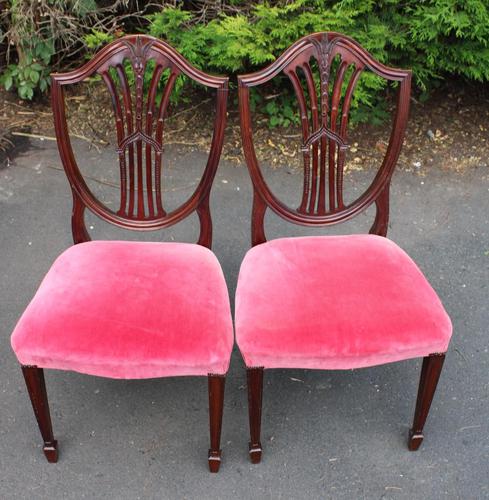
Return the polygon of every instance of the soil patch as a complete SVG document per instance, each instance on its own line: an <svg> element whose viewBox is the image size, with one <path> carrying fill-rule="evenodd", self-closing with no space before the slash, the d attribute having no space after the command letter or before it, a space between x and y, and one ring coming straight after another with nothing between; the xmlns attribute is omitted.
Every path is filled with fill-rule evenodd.
<svg viewBox="0 0 489 500"><path fill-rule="evenodd" d="M423 175L427 169L434 167L462 172L469 168L487 166L489 161L489 89L487 85L474 85L457 82L441 88L435 92L427 103L422 103L412 97L410 117L404 145L398 164L398 168L415 171ZM115 146L114 123L109 97L106 91L98 86L85 85L71 90L67 97L67 111L71 133L97 149ZM47 101L30 103L20 100L13 94L0 90L0 156L3 150L3 165L17 150L12 148L20 139L51 140L55 137L51 110ZM166 126L165 144L180 148L207 149L209 144L209 117L213 115L213 100L195 96L189 103L176 107L174 112L170 112ZM269 129L267 118L258 115L255 119L255 145L258 159L275 167L301 168L302 156L299 149L301 136L299 127ZM387 145L390 123L379 126L363 123L352 130L350 136L350 148L345 170L357 170L377 168ZM234 104L236 96L230 96L227 128L223 154L223 158L236 163L243 162L238 113Z"/></svg>

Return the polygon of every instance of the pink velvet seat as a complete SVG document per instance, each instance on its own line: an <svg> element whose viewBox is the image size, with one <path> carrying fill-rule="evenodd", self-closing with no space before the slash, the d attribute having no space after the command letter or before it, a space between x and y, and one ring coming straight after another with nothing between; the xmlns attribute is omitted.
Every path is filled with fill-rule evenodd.
<svg viewBox="0 0 489 500"><path fill-rule="evenodd" d="M236 334L237 342L248 367L287 368L349 369L376 365L446 351L452 331L450 320L435 292L411 258L393 242L383 237L372 235L351 235L276 239L256 246L247 252L241 267L236 295Z"/></svg>
<svg viewBox="0 0 489 500"><path fill-rule="evenodd" d="M76 371L93 375L125 379L186 375L226 374L233 343L233 332L227 288L220 265L211 250L199 245L182 243L158 243L111 241L94 241L73 246L64 252L53 264L32 301L25 311L12 336L12 346L21 364Z"/></svg>

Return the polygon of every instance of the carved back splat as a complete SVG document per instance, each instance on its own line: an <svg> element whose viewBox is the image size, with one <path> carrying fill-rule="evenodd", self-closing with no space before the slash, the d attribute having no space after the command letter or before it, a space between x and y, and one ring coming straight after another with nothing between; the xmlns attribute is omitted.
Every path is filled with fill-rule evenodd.
<svg viewBox="0 0 489 500"><path fill-rule="evenodd" d="M377 207L376 218L370 232L386 236L388 220L388 193L391 176L400 152L408 118L411 72L387 67L372 58L361 46L351 39L338 33L328 32L309 35L296 42L273 63L262 71L238 77L241 127L244 152L254 187L252 238L253 246L266 241L264 230L264 215L268 206L286 220L302 225L323 226L340 222L351 218L375 202ZM303 156L304 178L302 197L298 208L292 209L275 197L263 177L254 151L248 88L264 84L281 73L287 75L291 82L298 101L302 133L301 151ZM347 137L349 113L354 89L362 72L367 69L386 80L399 81L399 88L396 113L387 150L382 163L373 181L366 191L353 203L346 205L343 198L343 177L346 153L348 149ZM319 97L312 68L313 60L317 64L319 76ZM335 75L332 79L332 61L337 61Z"/></svg>
<svg viewBox="0 0 489 500"><path fill-rule="evenodd" d="M88 208L103 219L118 226L138 230L153 230L173 225L196 210L201 223L199 243L211 247L212 230L209 208L209 194L222 149L225 125L228 79L208 75L191 66L185 59L166 43L149 36L135 35L124 37L113 42L96 54L93 59L79 69L68 73L52 75L52 102L58 146L61 158L73 192L74 205L72 219L72 229L75 243L90 240L84 222L84 209ZM164 125L170 98L176 78L182 74L205 86L217 89L216 112L212 142L206 167L200 182L192 196L178 208L170 213L165 212L162 194L162 165ZM120 172L120 202L118 210L114 212L96 198L87 186L76 163L70 141L66 120L63 86L80 82L95 74L99 74L105 82L111 97L115 121ZM150 60L155 63L148 89L144 90L144 76ZM168 74L159 103L157 103L158 86L166 69ZM130 85L126 69L129 64L132 69L134 84Z"/></svg>

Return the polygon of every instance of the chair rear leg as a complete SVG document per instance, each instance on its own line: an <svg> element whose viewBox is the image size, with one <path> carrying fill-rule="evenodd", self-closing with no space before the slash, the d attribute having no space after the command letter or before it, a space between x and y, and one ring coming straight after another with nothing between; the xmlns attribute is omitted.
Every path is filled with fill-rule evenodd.
<svg viewBox="0 0 489 500"><path fill-rule="evenodd" d="M211 472L216 473L219 471L221 460L221 454L220 443L222 422L225 382L225 375L216 375L208 374L208 381L209 403L210 433L210 448L208 454L208 458L209 468Z"/></svg>
<svg viewBox="0 0 489 500"><path fill-rule="evenodd" d="M58 459L58 453L57 442L54 438L46 389L43 369L36 366L29 366L21 365L22 370L29 395L38 424L44 442L43 451L49 463L56 463Z"/></svg>
<svg viewBox="0 0 489 500"><path fill-rule="evenodd" d="M423 430L430 408L441 372L445 358L445 353L433 354L423 358L423 362L422 367L419 386L413 425L409 433L408 448L412 451L418 450L423 440Z"/></svg>
<svg viewBox="0 0 489 500"><path fill-rule="evenodd" d="M256 464L260 463L262 455L262 448L260 439L261 429L262 400L263 390L263 375L264 369L260 367L258 368L247 368L248 403L249 413L250 436L249 449L250 459L252 463Z"/></svg>

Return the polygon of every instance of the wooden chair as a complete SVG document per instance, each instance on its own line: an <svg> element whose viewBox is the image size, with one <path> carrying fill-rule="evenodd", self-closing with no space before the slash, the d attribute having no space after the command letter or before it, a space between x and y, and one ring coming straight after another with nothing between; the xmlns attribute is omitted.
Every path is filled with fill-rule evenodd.
<svg viewBox="0 0 489 500"><path fill-rule="evenodd" d="M452 331L451 323L436 294L416 265L402 249L386 238L389 214L389 188L392 174L399 155L407 123L410 94L411 72L387 67L375 60L355 41L338 33L316 33L298 40L267 68L238 78L242 141L254 191L252 215L252 246L242 262L236 294L235 328L237 341L247 367L250 430L250 459L255 464L261 460L262 448L260 437L264 369L280 368L349 369L377 365L415 357L424 357L414 421L409 437L409 450L417 450L423 439L423 429L441 370ZM298 208L291 208L278 199L265 180L255 154L249 101L251 88L267 83L273 78L284 74L290 79L299 103L304 171L302 197ZM367 70L398 85L397 104L389 144L381 165L369 187L353 203L344 202L343 177L346 153L349 111L355 86L361 74ZM264 217L268 207L288 222L312 227L327 226L351 219L375 203L376 217L368 235L324 236L275 239L267 243L264 228ZM318 68L319 79L312 73L316 63Z"/></svg>
<svg viewBox="0 0 489 500"><path fill-rule="evenodd" d="M67 370L111 378L133 379L174 376L208 376L211 444L208 457L210 470L217 473L221 462L220 439L225 379L233 343L233 330L227 288L219 262L211 251L212 227L209 205L210 191L222 149L225 124L228 79L208 75L196 69L166 43L148 36L125 36L106 46L90 61L78 70L52 76L52 102L59 153L73 193L72 230L75 245L64 252L53 264L13 332L12 345L21 365L34 411L44 442L44 452L49 462L56 462L58 457L57 443L53 435L43 372L44 368ZM203 175L193 194L178 208L170 212L164 210L162 194L162 164L164 123L170 96L176 79L180 74L216 91L216 111L211 149ZM96 198L86 183L75 160L66 123L64 87L81 82L94 75L100 75L107 86L111 96L117 132L117 149L120 171L120 203L116 212ZM155 230L172 226L196 211L200 221L199 244L114 241L91 241L84 223L84 212L86 208L104 220L119 227L139 231ZM155 62L151 81L146 93L144 89L144 75L149 61ZM157 89L165 69L170 72L158 106ZM134 88L129 83L129 66L133 70Z"/></svg>

